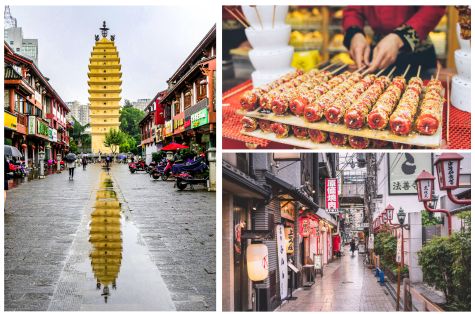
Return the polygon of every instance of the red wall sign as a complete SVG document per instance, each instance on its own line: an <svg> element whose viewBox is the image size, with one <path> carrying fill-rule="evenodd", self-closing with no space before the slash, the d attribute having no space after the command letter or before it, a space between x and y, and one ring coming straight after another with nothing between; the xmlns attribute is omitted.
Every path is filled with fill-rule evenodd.
<svg viewBox="0 0 475 314"><path fill-rule="evenodd" d="M338 180L335 178L326 178L325 181L325 190L326 204L326 208L328 213L338 213L339 211L338 189Z"/></svg>

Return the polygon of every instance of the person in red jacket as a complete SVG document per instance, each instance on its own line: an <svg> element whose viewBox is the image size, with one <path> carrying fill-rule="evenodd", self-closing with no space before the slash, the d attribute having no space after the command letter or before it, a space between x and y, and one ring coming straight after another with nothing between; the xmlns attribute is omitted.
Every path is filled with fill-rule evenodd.
<svg viewBox="0 0 475 314"><path fill-rule="evenodd" d="M394 64L398 66L399 73L403 71L407 64L412 64L411 72L417 71L419 64L424 71L435 68L437 63L434 46L428 37L429 32L433 30L445 13L445 6L348 6L343 13L343 27L345 34L344 45L348 48L353 59L359 68L364 65L369 66L369 71L373 72ZM369 45L363 30L365 22L374 30L373 42Z"/></svg>

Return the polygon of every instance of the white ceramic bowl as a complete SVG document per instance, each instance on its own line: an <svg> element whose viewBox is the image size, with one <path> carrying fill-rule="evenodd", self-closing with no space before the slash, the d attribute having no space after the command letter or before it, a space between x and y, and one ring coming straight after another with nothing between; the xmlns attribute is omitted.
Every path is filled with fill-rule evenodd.
<svg viewBox="0 0 475 314"><path fill-rule="evenodd" d="M290 67L294 50L293 46L287 46L283 48L265 50L257 49L253 49L249 51L249 57L251 62L253 66L256 70L267 71L271 71Z"/></svg>
<svg viewBox="0 0 475 314"><path fill-rule="evenodd" d="M252 77L253 85L254 87L258 87L271 82L290 72L296 71L295 70L295 69L291 67L283 69L270 71L254 71L251 76Z"/></svg>
<svg viewBox="0 0 475 314"><path fill-rule="evenodd" d="M467 112L471 112L471 87L470 81L465 80L457 75L452 78L451 91L451 104L457 108L463 111Z"/></svg>
<svg viewBox="0 0 475 314"><path fill-rule="evenodd" d="M251 45L254 49L258 49L262 48L267 49L284 47L288 45L290 39L291 27L290 25L281 25L270 29L258 29L246 28L245 31L247 37Z"/></svg>
<svg viewBox="0 0 475 314"><path fill-rule="evenodd" d="M277 5L275 7L275 15L273 14L274 10L274 6L270 5L258 5L254 7L248 6L242 6L242 10L245 16L253 28L258 29L265 29L273 27L272 20L274 15L274 27L284 25L285 23L285 19L287 15L289 7L284 5L285 6Z"/></svg>
<svg viewBox="0 0 475 314"><path fill-rule="evenodd" d="M457 72L460 77L470 81L471 79L471 61L470 52L468 51L469 52L462 50L456 50L454 53L456 68L457 68Z"/></svg>

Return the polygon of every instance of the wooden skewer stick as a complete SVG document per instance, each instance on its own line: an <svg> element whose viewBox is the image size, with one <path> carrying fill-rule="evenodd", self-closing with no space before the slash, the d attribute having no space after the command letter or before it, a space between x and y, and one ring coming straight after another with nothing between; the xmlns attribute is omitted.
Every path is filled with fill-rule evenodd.
<svg viewBox="0 0 475 314"><path fill-rule="evenodd" d="M446 130L446 136L447 146L448 146L450 141L449 138L450 124L449 126L450 118L450 86L449 77L448 74L446 78L447 92L447 111Z"/></svg>
<svg viewBox="0 0 475 314"><path fill-rule="evenodd" d="M336 65L331 63L330 64L321 69L319 69L319 71L323 71L328 69Z"/></svg>
<svg viewBox="0 0 475 314"><path fill-rule="evenodd" d="M363 65L363 66L355 71L357 74L360 70L361 71L366 68L366 65Z"/></svg>
<svg viewBox="0 0 475 314"><path fill-rule="evenodd" d="M402 76L405 77L407 74L411 66L409 63L405 70Z"/></svg>
<svg viewBox="0 0 475 314"><path fill-rule="evenodd" d="M261 18L256 5L250 5L250 7L253 7L255 9L256 13L257 16L261 27L263 30L263 26Z"/></svg>
<svg viewBox="0 0 475 314"><path fill-rule="evenodd" d="M235 18L246 28L251 27L252 29L252 26L248 25L237 16L234 12L227 8L224 8Z"/></svg>
<svg viewBox="0 0 475 314"><path fill-rule="evenodd" d="M419 78L420 74L421 67L419 64L417 74L416 76Z"/></svg>
<svg viewBox="0 0 475 314"><path fill-rule="evenodd" d="M275 18L276 5L273 6L273 11L272 24L272 28L274 28Z"/></svg>
<svg viewBox="0 0 475 314"><path fill-rule="evenodd" d="M245 23L246 21L246 24L250 25L250 24L244 14L237 8L236 7L234 11Z"/></svg>
<svg viewBox="0 0 475 314"><path fill-rule="evenodd" d="M439 75L440 71L440 67L438 63L437 67L437 71L435 79L438 80Z"/></svg>
<svg viewBox="0 0 475 314"><path fill-rule="evenodd" d="M395 71L397 67L395 65L392 70L385 76L390 77L391 77L394 72Z"/></svg>
<svg viewBox="0 0 475 314"><path fill-rule="evenodd" d="M385 70L386 72L387 67L382 69L376 74L376 77L379 77Z"/></svg>
<svg viewBox="0 0 475 314"><path fill-rule="evenodd" d="M332 71L331 74L333 75L335 74L344 68L348 66L345 64L342 65L342 66Z"/></svg>
<svg viewBox="0 0 475 314"><path fill-rule="evenodd" d="M363 72L362 73L363 76L369 73L369 68Z"/></svg>

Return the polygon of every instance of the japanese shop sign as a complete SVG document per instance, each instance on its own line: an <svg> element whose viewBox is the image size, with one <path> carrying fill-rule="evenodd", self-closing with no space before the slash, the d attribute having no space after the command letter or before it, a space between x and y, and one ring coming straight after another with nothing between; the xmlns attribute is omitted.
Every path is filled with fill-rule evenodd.
<svg viewBox="0 0 475 314"><path fill-rule="evenodd" d="M276 228L277 245L278 253L278 267L279 275L280 289L280 293L281 299L287 298L288 283L287 258L287 254L285 244L285 229L283 225L277 225Z"/></svg>
<svg viewBox="0 0 475 314"><path fill-rule="evenodd" d="M333 214L338 214L339 210L338 195L338 180L335 178L326 178L325 181L325 188L326 206L327 212Z"/></svg>
<svg viewBox="0 0 475 314"><path fill-rule="evenodd" d="M294 221L295 219L295 206L293 202L287 201L281 201L281 217L289 220Z"/></svg>
<svg viewBox="0 0 475 314"><path fill-rule="evenodd" d="M389 185L388 190L390 195L417 194L417 187L415 181L419 173L423 170L433 173L432 170L432 154L421 154L399 153L390 153L388 156L388 183Z"/></svg>
<svg viewBox="0 0 475 314"><path fill-rule="evenodd" d="M396 257L396 262L399 263L401 262L401 257L402 239L402 230L399 230L398 234L397 232L397 240Z"/></svg>
<svg viewBox="0 0 475 314"><path fill-rule="evenodd" d="M294 232L293 227L287 227L285 228L285 232L286 248L287 254L293 254L294 252Z"/></svg>

